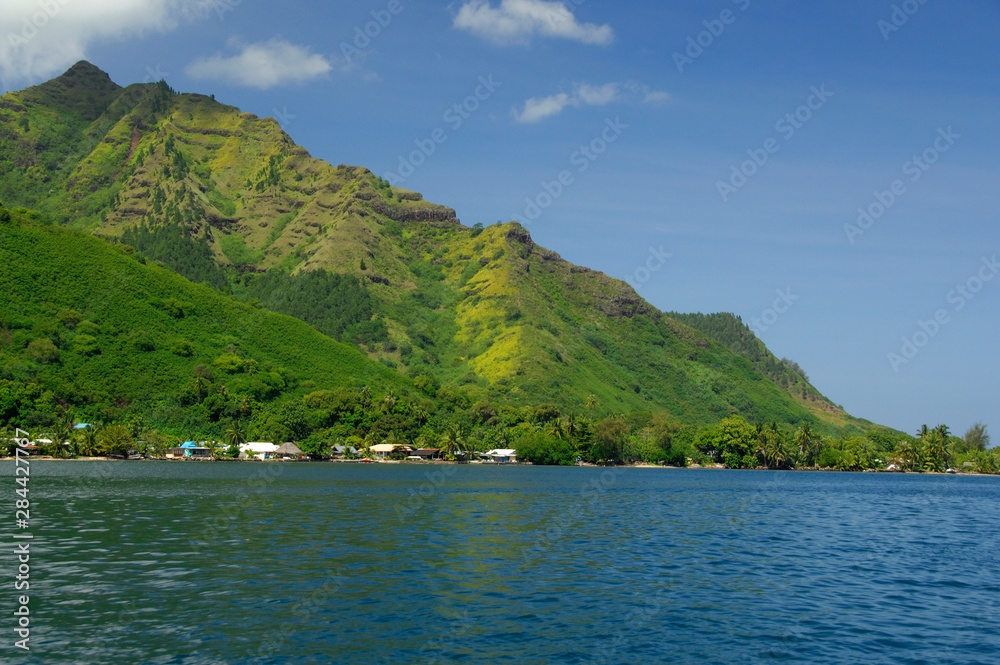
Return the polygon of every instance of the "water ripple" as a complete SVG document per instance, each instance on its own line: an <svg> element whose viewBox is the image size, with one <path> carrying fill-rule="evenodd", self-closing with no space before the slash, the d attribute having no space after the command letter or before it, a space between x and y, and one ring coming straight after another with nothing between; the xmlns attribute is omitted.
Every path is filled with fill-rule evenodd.
<svg viewBox="0 0 1000 665"><path fill-rule="evenodd" d="M35 462L32 471L33 654L43 663L136 663L198 665L269 663L723 663L992 663L1000 649L1000 576L997 565L1000 513L1000 480L992 478L745 472L447 467L375 466Z"/></svg>

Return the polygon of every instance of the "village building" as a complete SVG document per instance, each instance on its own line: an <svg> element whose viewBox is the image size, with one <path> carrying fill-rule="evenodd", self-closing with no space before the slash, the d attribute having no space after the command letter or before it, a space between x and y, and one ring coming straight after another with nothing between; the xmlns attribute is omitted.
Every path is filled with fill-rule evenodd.
<svg viewBox="0 0 1000 665"><path fill-rule="evenodd" d="M265 460L269 459L274 455L278 448L275 444L266 442L249 442L240 446L240 459L256 458L260 460Z"/></svg>
<svg viewBox="0 0 1000 665"><path fill-rule="evenodd" d="M166 456L168 458L211 458L212 454L211 449L203 446L192 441L188 441L179 446L168 449Z"/></svg>

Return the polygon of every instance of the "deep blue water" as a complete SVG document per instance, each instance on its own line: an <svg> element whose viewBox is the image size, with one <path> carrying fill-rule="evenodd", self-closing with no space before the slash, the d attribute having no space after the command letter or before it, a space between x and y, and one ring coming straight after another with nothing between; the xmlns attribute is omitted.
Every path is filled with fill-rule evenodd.
<svg viewBox="0 0 1000 665"><path fill-rule="evenodd" d="M897 475L516 467L179 463L32 463L32 652L26 659L12 650L14 619L5 620L0 662L133 664L356 663L723 663L727 665L758 663L1000 663L1000 579L997 538L1000 527L1000 478ZM1 607L14 609L14 557L4 556ZM12 463L0 465L0 493L14 500Z"/></svg>

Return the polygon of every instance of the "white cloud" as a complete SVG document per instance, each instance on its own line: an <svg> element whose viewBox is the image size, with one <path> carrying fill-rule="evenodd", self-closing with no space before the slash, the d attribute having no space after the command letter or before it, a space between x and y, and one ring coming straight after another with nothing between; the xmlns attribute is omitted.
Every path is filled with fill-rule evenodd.
<svg viewBox="0 0 1000 665"><path fill-rule="evenodd" d="M471 32L484 39L500 45L529 43L531 38L537 35L568 39L591 45L609 45L614 39L614 33L610 25L580 24L563 1L529 0L502 0L496 9L486 0L470 0L460 8L454 20L454 27Z"/></svg>
<svg viewBox="0 0 1000 665"><path fill-rule="evenodd" d="M533 124L560 114L566 107L603 106L613 103L629 102L648 103L666 103L670 98L666 92L652 90L649 86L633 81L622 83L613 82L598 86L587 83L576 83L572 94L562 93L546 97L527 99L522 110L514 108L512 113L516 121L523 124Z"/></svg>
<svg viewBox="0 0 1000 665"><path fill-rule="evenodd" d="M543 98L532 98L527 100L523 110L518 112L515 108L513 112L515 118L519 123L530 124L536 123L546 118L560 114L567 105L579 105L578 101L565 93L555 95Z"/></svg>
<svg viewBox="0 0 1000 665"><path fill-rule="evenodd" d="M240 54L229 57L219 55L194 61L185 70L189 76L199 79L221 80L235 85L267 89L283 83L299 83L320 77L332 71L332 65L326 57L320 54L311 54L308 47L296 45L281 39L275 38L266 42L251 44L241 44L231 41L229 46L241 48Z"/></svg>
<svg viewBox="0 0 1000 665"><path fill-rule="evenodd" d="M166 32L176 28L180 20L206 14L222 0L1 0L0 5L0 25L6 29L0 34L0 79L5 87L33 83L61 73L74 63L87 57L88 50L93 44L133 38L149 31Z"/></svg>
<svg viewBox="0 0 1000 665"><path fill-rule="evenodd" d="M600 86L595 86L584 83L576 86L576 96L584 103L588 105L601 106L608 104L618 99L619 91L620 86L616 83L611 83Z"/></svg>
<svg viewBox="0 0 1000 665"><path fill-rule="evenodd" d="M669 94L663 91L652 90L649 86L635 81L630 81L623 84L625 89L632 93L640 99L642 103L649 104L666 104L670 102L671 98Z"/></svg>

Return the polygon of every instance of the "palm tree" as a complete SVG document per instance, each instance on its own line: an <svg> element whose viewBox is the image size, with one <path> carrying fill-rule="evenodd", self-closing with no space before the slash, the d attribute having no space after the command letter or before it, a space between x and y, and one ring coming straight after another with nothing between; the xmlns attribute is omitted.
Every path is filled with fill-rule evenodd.
<svg viewBox="0 0 1000 665"><path fill-rule="evenodd" d="M997 473L997 465L995 456L989 451L979 451L974 459L975 463L975 471L978 473L992 474Z"/></svg>
<svg viewBox="0 0 1000 665"><path fill-rule="evenodd" d="M580 427L575 415L567 415L563 420L563 425L569 441L573 442L579 432Z"/></svg>
<svg viewBox="0 0 1000 665"><path fill-rule="evenodd" d="M592 414L595 409L599 404L597 397L593 394L589 394L586 400L585 406Z"/></svg>
<svg viewBox="0 0 1000 665"><path fill-rule="evenodd" d="M371 390L367 385L362 388L360 392L361 406L363 410L368 410L371 404L372 395Z"/></svg>
<svg viewBox="0 0 1000 665"><path fill-rule="evenodd" d="M362 443L362 449L364 457L369 458L371 457L371 447L375 444L376 440L376 436L373 431L369 431L365 437Z"/></svg>
<svg viewBox="0 0 1000 665"><path fill-rule="evenodd" d="M908 440L903 439L899 443L892 455L902 468L912 470L917 464L919 456L914 445Z"/></svg>
<svg viewBox="0 0 1000 665"><path fill-rule="evenodd" d="M225 440L229 447L231 456L235 457L239 455L239 448L247 441L244 427L241 421L235 419L230 426L224 433Z"/></svg>
<svg viewBox="0 0 1000 665"><path fill-rule="evenodd" d="M210 383L204 377L198 376L193 379L193 391L199 404L203 402L207 396Z"/></svg>
<svg viewBox="0 0 1000 665"><path fill-rule="evenodd" d="M69 450L65 444L70 443L74 433L74 418L67 412L60 418L55 427L53 433L53 446L52 455L55 457L65 457L69 454Z"/></svg>
<svg viewBox="0 0 1000 665"><path fill-rule="evenodd" d="M442 451L444 454L454 456L461 451L463 440L461 432L457 426L452 426L447 428L441 439Z"/></svg>
<svg viewBox="0 0 1000 665"><path fill-rule="evenodd" d="M932 431L924 441L923 450L923 461L922 468L929 471L941 471L947 462L947 450L946 443L947 439L943 431L948 431L944 425Z"/></svg>
<svg viewBox="0 0 1000 665"><path fill-rule="evenodd" d="M391 413L396 404L398 399L392 390L389 390L385 396L383 400L383 407L386 413Z"/></svg>
<svg viewBox="0 0 1000 665"><path fill-rule="evenodd" d="M814 466L816 454L815 447L815 438L811 428L811 424L805 420L801 425L795 439L795 443L799 448L799 452L800 460L804 462L806 466Z"/></svg>
<svg viewBox="0 0 1000 665"><path fill-rule="evenodd" d="M98 424L91 424L89 427L85 428L82 434L80 443L81 453L87 456L92 457L97 455L100 435L100 429Z"/></svg>
<svg viewBox="0 0 1000 665"><path fill-rule="evenodd" d="M426 410L419 406L413 407L412 415L418 424L422 426L428 421L429 415Z"/></svg>
<svg viewBox="0 0 1000 665"><path fill-rule="evenodd" d="M767 468L782 468L788 465L788 455L785 448L785 442L783 437L777 427L776 423L772 423L772 425L768 428L761 427L758 435L759 439L759 450L763 457Z"/></svg>

